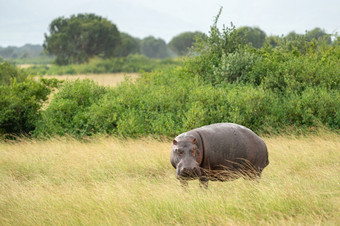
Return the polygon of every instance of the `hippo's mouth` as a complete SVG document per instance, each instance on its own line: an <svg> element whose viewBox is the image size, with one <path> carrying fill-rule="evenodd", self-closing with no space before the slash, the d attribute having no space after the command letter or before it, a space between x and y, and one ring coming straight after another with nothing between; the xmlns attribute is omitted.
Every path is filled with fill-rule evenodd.
<svg viewBox="0 0 340 226"><path fill-rule="evenodd" d="M194 169L196 170L183 170L179 173L177 173L177 178L183 180L193 180L199 178L202 174L200 170L198 169Z"/></svg>

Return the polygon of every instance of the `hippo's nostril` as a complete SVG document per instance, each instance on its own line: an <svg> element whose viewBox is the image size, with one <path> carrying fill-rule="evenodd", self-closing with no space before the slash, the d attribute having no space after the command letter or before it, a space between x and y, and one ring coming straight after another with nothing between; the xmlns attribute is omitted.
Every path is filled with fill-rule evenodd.
<svg viewBox="0 0 340 226"><path fill-rule="evenodd" d="M194 178L201 175L200 169L196 167L192 167L194 168L183 168L179 171L179 175L183 177L190 177Z"/></svg>
<svg viewBox="0 0 340 226"><path fill-rule="evenodd" d="M201 171L199 167L195 167L194 170L194 174L197 176L201 176Z"/></svg>
<svg viewBox="0 0 340 226"><path fill-rule="evenodd" d="M186 175L190 174L190 170L186 169L188 168L184 168L181 170L181 174Z"/></svg>
<svg viewBox="0 0 340 226"><path fill-rule="evenodd" d="M189 176L190 175L190 171L186 168L182 168L179 172L181 176Z"/></svg>

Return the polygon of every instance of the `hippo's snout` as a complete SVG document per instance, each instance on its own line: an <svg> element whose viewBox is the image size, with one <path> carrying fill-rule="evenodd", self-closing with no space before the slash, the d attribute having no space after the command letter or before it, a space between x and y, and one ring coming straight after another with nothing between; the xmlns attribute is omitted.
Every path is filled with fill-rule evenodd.
<svg viewBox="0 0 340 226"><path fill-rule="evenodd" d="M181 162L180 162L177 167L176 171L177 177L184 178L193 178L193 179L201 176L202 173L201 172L199 165L195 162L188 165Z"/></svg>
<svg viewBox="0 0 340 226"><path fill-rule="evenodd" d="M190 169L184 168L180 171L179 175L182 177L197 177L201 175L201 173L199 169L195 167L196 168Z"/></svg>

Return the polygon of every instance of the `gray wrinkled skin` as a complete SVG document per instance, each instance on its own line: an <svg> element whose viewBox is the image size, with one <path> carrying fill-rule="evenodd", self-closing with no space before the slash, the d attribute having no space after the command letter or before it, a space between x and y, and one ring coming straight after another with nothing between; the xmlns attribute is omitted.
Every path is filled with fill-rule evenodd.
<svg viewBox="0 0 340 226"><path fill-rule="evenodd" d="M269 164L267 147L263 140L251 130L243 126L232 123L218 123L201 127L179 135L172 142L170 159L171 163L176 170L177 177L183 185L187 184L186 180L199 179L203 187L207 187L208 180L214 180L225 181L235 179L241 176L252 179L259 178L263 169Z"/></svg>

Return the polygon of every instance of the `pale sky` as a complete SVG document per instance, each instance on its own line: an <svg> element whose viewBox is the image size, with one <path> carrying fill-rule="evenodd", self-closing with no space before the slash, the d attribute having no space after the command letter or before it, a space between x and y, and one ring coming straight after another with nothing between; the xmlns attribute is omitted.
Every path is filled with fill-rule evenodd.
<svg viewBox="0 0 340 226"><path fill-rule="evenodd" d="M334 0L0 0L0 46L21 46L28 43L33 44L42 44L44 40L44 33L48 33L48 27L52 20L60 16L68 17L74 14L83 13L93 13L108 19L116 25L120 32L125 32L135 37L142 38L152 35L157 38L161 38L168 42L175 36L186 31L199 31L207 33L222 5L223 9L219 22L220 28L224 24L229 26L231 21L236 27L245 26L256 26L265 31L267 35L285 35L292 31L302 34L316 27L324 28L327 33L340 33L340 0Z"/></svg>

